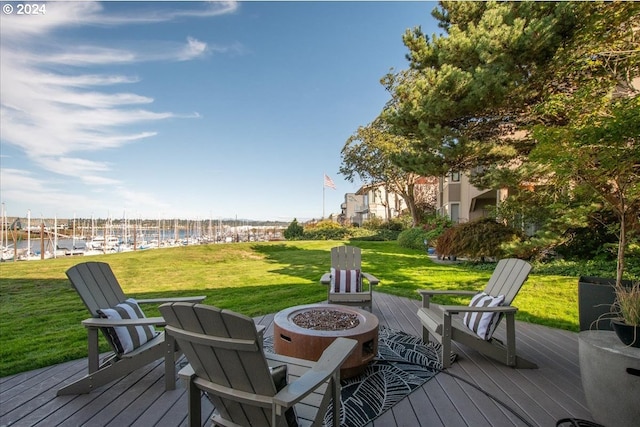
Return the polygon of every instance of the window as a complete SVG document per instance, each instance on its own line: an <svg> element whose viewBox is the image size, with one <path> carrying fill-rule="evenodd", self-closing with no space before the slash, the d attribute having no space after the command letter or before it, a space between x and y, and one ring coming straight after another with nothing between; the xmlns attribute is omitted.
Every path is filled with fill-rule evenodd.
<svg viewBox="0 0 640 427"><path fill-rule="evenodd" d="M458 223L459 221L459 210L460 206L459 203L452 203L450 206L450 218L453 223Z"/></svg>
<svg viewBox="0 0 640 427"><path fill-rule="evenodd" d="M456 172L451 172L450 176L451 182L459 182L460 180L460 172L458 171Z"/></svg>

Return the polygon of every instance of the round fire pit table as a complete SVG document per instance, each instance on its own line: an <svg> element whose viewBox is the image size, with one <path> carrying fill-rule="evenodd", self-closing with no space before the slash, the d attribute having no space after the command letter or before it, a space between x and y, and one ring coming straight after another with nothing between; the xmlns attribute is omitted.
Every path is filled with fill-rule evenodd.
<svg viewBox="0 0 640 427"><path fill-rule="evenodd" d="M358 345L354 351L344 363L341 370L341 377L346 378L358 375L377 354L378 342L378 320L376 316L369 312L357 308L331 304L313 304L292 307L281 311L276 314L274 320L274 350L277 354L310 360L317 361L325 349L338 337L343 337L358 340Z"/></svg>

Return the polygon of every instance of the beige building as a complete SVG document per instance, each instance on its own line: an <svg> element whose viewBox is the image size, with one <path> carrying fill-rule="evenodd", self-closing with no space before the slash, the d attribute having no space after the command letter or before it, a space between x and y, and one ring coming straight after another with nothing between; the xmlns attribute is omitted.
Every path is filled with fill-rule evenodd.
<svg viewBox="0 0 640 427"><path fill-rule="evenodd" d="M454 222L467 222L487 216L495 207L501 195L501 190L481 190L471 184L467 173L457 172L452 172L447 175L439 179L439 188L437 196L437 209L439 214L448 217Z"/></svg>
<svg viewBox="0 0 640 427"><path fill-rule="evenodd" d="M341 205L341 213L339 219L342 224L351 224L360 226L369 219L375 217L387 221L393 218L397 218L403 212L409 209L402 196L385 188L385 183L365 184L354 193L349 193L345 194L345 201ZM435 191L435 178L431 179L421 177L415 184L416 197L428 198L427 194L431 188L432 195Z"/></svg>
<svg viewBox="0 0 640 427"><path fill-rule="evenodd" d="M345 201L341 205L341 213L339 217L339 222L345 225L350 224L355 224L362 225L362 212L366 210L364 202L364 196L353 193L345 193Z"/></svg>
<svg viewBox="0 0 640 427"><path fill-rule="evenodd" d="M401 212L407 208L406 204L400 195L393 192L387 191L383 183L363 185L356 193L349 193L345 194L345 201L341 206L341 221L345 224L351 224L360 226L367 220L374 217L380 218L386 221L399 216Z"/></svg>

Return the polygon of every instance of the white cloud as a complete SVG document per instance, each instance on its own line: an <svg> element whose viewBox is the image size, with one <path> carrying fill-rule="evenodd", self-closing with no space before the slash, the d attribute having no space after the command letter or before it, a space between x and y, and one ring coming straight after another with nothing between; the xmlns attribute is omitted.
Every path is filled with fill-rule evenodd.
<svg viewBox="0 0 640 427"><path fill-rule="evenodd" d="M199 113L181 114L153 111L153 97L136 93L134 85L140 81L139 76L96 72L95 67L117 64L128 65L151 61L185 61L194 59L208 52L207 43L188 36L186 43L148 41L144 47L113 46L109 40L96 44L85 41L75 44L59 40L59 31L86 26L118 26L168 21L191 17L209 17L234 12L238 6L237 2L184 3L176 11L174 3L160 4L154 13L112 14L97 2L58 2L46 4L46 16L23 17L16 15L0 14L0 75L2 90L0 117L2 124L1 144L16 148L24 154L28 163L24 170L2 168L2 199L47 206L101 205L109 201L102 194L100 200L92 200L91 189L110 191L115 199L128 198L132 204L147 203L155 208L165 206L151 195L125 188L121 180L113 178L112 164L86 159L87 153L116 148L156 136L152 124L172 118L199 117ZM66 194L62 189L69 178L73 180L73 188L84 184L87 191ZM50 180L51 176L59 177L60 181ZM122 85L128 85L128 90L121 90Z"/></svg>
<svg viewBox="0 0 640 427"><path fill-rule="evenodd" d="M187 44L182 51L178 56L179 60L183 61L192 59L202 55L207 49L207 44L191 37L188 37Z"/></svg>
<svg viewBox="0 0 640 427"><path fill-rule="evenodd" d="M120 49L107 48L95 46L80 46L64 52L41 56L38 61L42 64L54 64L77 65L83 66L90 65L110 64L119 63L130 63L140 59L136 53Z"/></svg>
<svg viewBox="0 0 640 427"><path fill-rule="evenodd" d="M86 159L62 157L51 158L47 157L40 157L35 160L45 170L73 178L88 185L110 186L123 184L120 180L113 179L98 175L99 173L103 173L111 171L111 166L104 162L98 162Z"/></svg>
<svg viewBox="0 0 640 427"><path fill-rule="evenodd" d="M92 200L85 195L77 193L71 193L58 189L48 181L39 179L29 172L21 170L0 168L0 180L2 181L3 193L3 200L10 200L17 204L22 204L26 206L38 206L41 211L49 216L54 215L60 206L75 207L91 206ZM23 213L26 214L26 208Z"/></svg>
<svg viewBox="0 0 640 427"><path fill-rule="evenodd" d="M115 14L107 15L103 13L104 9L100 2L88 1L75 2L58 1L46 3L46 14L41 17L21 16L14 14L10 15L2 14L1 32L3 38L5 33L10 34L20 33L23 37L28 36L38 36L49 32L56 28L84 26L90 25L109 26L165 22L187 17L198 18L204 18L233 13L238 9L238 1L208 1L201 4L197 2L192 3L195 7L189 9L179 10L157 8L154 12L150 13L147 7L140 13Z"/></svg>

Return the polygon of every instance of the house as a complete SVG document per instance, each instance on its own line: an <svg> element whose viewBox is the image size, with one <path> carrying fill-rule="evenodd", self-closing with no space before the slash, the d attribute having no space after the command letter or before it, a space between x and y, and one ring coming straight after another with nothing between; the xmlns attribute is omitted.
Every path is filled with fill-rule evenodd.
<svg viewBox="0 0 640 427"><path fill-rule="evenodd" d="M450 172L447 176L440 177L436 204L438 213L449 218L455 223L472 221L487 216L493 211L500 200L504 200L507 194L507 190L480 189L472 185L470 182L468 173L456 171Z"/></svg>
<svg viewBox="0 0 640 427"><path fill-rule="evenodd" d="M356 224L361 225L363 221L362 214L366 209L364 202L364 195L353 193L345 193L345 201L341 205L341 213L338 219L339 222L344 225Z"/></svg>
<svg viewBox="0 0 640 427"><path fill-rule="evenodd" d="M349 193L345 194L345 201L341 206L342 211L340 218L343 224L348 224L362 226L364 222L371 218L375 217L380 218L386 221L399 215L406 208L406 204L399 194L389 191L385 187L384 183L376 183L374 184L366 184L359 188L356 193Z"/></svg>
<svg viewBox="0 0 640 427"><path fill-rule="evenodd" d="M340 222L346 225L350 224L360 226L366 221L371 218L380 218L385 221L395 218L408 209L406 202L401 195L387 189L384 182L380 183L368 184L362 186L354 193L349 193L345 194L345 202L341 204L341 213L339 217ZM414 191L416 199L427 200L430 189L435 187L435 180L429 178L419 177L415 183Z"/></svg>

